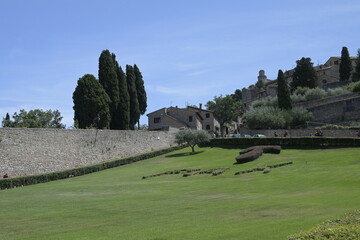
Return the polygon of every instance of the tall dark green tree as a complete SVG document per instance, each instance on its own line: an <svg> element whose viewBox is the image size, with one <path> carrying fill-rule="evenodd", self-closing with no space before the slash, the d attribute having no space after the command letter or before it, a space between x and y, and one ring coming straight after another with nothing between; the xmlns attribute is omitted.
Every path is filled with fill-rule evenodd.
<svg viewBox="0 0 360 240"><path fill-rule="evenodd" d="M11 121L9 113L7 113L5 118L3 118L2 125L4 127L13 127L13 122Z"/></svg>
<svg viewBox="0 0 360 240"><path fill-rule="evenodd" d="M311 62L311 58L307 58L303 57L301 59L296 61L297 65L295 68L293 75L293 79L291 85L294 90L298 87L303 87L314 88L316 87L317 75L315 70L313 67L313 63Z"/></svg>
<svg viewBox="0 0 360 240"><path fill-rule="evenodd" d="M351 62L349 54L347 47L343 47L341 53L341 61L339 67L340 81L345 81L349 79L351 74L352 68Z"/></svg>
<svg viewBox="0 0 360 240"><path fill-rule="evenodd" d="M137 92L140 113L141 115L145 114L147 107L147 97L144 85L143 77L139 69L135 63L134 68L135 80ZM138 128L140 128L140 121L138 121Z"/></svg>
<svg viewBox="0 0 360 240"><path fill-rule="evenodd" d="M110 98L111 102L109 106L111 118L110 127L110 129L116 129L116 125L117 125L115 116L117 111L117 109L119 102L119 88L117 76L114 62L111 54L109 50L103 50L99 58L99 81L100 83L103 87Z"/></svg>
<svg viewBox="0 0 360 240"><path fill-rule="evenodd" d="M277 93L278 99L278 107L285 110L292 109L292 105L291 101L290 92L287 84L285 78L284 74L282 70L279 70L278 73L277 81L278 87L278 95Z"/></svg>
<svg viewBox="0 0 360 240"><path fill-rule="evenodd" d="M134 72L134 68L130 65L126 65L126 74L128 90L129 95L130 99L130 121L129 128L133 130L134 130L135 124L139 121L140 115L139 101L138 100L136 85L136 77Z"/></svg>
<svg viewBox="0 0 360 240"><path fill-rule="evenodd" d="M125 130L129 129L130 115L130 101L128 89L126 76L121 67L117 62L115 54L112 54L113 62L114 62L116 71L119 89L119 101L114 119L115 123L115 129L124 130Z"/></svg>
<svg viewBox="0 0 360 240"><path fill-rule="evenodd" d="M357 55L357 59L354 74L353 72L352 81L355 82L356 82L360 80L360 49L358 49Z"/></svg>
<svg viewBox="0 0 360 240"><path fill-rule="evenodd" d="M86 74L78 80L76 89L73 94L74 110L74 117L75 125L80 128L87 128L92 127L100 129L104 129L109 128L111 118L110 114L109 105L111 101L109 97L105 91L103 87L99 82L94 76L90 74Z"/></svg>

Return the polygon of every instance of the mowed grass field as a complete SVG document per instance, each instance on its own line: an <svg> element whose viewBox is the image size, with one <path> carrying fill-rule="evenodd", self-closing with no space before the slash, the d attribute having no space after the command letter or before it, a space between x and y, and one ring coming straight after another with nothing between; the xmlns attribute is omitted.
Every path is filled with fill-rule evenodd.
<svg viewBox="0 0 360 240"><path fill-rule="evenodd" d="M279 155L265 154L255 161L240 165L233 165L240 149L198 148L196 154L190 154L190 147L158 157L80 177L8 190L0 191L0 239L138 239L143 240L210 239L278 239L285 239L288 235L308 229L328 219L334 219L348 211L360 208L360 148L317 150L283 150ZM227 167L231 169L219 176L201 175L186 177L179 175L168 175L144 179L141 177L172 170L200 168L202 170ZM234 172L290 161L294 164L273 169L267 174L257 172L234 176Z"/></svg>

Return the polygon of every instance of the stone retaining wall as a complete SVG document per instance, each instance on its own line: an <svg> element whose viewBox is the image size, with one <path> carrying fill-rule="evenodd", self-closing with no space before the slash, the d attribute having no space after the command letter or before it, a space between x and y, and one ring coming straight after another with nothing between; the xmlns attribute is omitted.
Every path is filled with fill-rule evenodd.
<svg viewBox="0 0 360 240"><path fill-rule="evenodd" d="M154 132L150 131L127 131L105 130L80 130L46 129L26 129L0 128L0 175L8 173L11 177L38 174L63 170L92 164L147 152L158 149L165 148L175 145L175 141L174 133L158 131Z"/></svg>

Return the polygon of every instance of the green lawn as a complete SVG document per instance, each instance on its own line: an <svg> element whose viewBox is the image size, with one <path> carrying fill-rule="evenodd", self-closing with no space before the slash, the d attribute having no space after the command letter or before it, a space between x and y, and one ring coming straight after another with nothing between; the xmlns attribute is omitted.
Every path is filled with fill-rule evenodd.
<svg viewBox="0 0 360 240"><path fill-rule="evenodd" d="M146 240L207 239L242 239L285 239L288 235L306 230L328 219L334 219L348 211L360 208L360 148L321 150L283 150L280 155L265 154L256 161L240 165L233 165L239 150L214 148L200 148L195 155L189 155L190 147L163 156L80 177L8 190L0 191L0 239L142 239ZM141 177L171 170L199 168L203 170L227 167L231 169L219 176L201 175L186 177L179 175L169 175L144 179ZM273 169L267 174L259 172L234 176L235 172L261 166L272 165L290 161L294 164Z"/></svg>

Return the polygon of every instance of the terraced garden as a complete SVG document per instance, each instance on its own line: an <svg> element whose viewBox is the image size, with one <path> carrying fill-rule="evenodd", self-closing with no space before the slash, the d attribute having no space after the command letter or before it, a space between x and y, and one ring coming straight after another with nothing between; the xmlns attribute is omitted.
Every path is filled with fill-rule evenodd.
<svg viewBox="0 0 360 240"><path fill-rule="evenodd" d="M359 209L360 195L360 165L359 148L316 150L282 150L279 155L264 154L257 160L242 164L233 164L240 149L201 148L193 155L189 147L175 152L139 162L79 177L19 188L0 191L0 239L142 239L146 240L207 239L285 239L289 235L308 230L328 219L334 219L349 211Z"/></svg>

